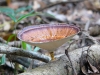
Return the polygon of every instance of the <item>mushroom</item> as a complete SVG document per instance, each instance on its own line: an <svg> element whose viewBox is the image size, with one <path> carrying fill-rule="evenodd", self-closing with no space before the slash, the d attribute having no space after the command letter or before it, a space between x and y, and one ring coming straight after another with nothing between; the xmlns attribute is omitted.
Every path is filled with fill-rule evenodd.
<svg viewBox="0 0 100 75"><path fill-rule="evenodd" d="M54 56L53 52L59 47L65 43L69 40L76 34L80 31L78 27L72 25L64 24L42 24L40 25L30 26L26 27L19 32L17 36L20 40L25 42L31 45L37 46L50 52L50 53L52 60L54 60Z"/></svg>

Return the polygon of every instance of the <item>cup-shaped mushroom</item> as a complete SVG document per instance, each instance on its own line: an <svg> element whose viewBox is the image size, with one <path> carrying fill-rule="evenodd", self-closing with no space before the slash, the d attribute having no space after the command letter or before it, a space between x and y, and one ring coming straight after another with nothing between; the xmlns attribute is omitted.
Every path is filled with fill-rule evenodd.
<svg viewBox="0 0 100 75"><path fill-rule="evenodd" d="M60 46L67 42L69 40L80 31L78 27L66 24L52 24L54 25L50 24L44 24L40 25L30 26L26 27L19 32L17 36L18 36L19 39L29 44L40 47L41 48L50 51L48 52L53 52L55 50Z"/></svg>

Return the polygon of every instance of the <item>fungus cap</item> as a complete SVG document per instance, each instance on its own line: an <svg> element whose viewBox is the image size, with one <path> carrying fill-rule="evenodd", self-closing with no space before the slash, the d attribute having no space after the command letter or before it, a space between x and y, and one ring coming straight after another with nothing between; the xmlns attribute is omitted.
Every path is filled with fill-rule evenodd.
<svg viewBox="0 0 100 75"><path fill-rule="evenodd" d="M24 41L29 44L40 47L41 48L49 51L53 51L57 49L55 48L57 48L68 41L70 39L80 31L78 27L72 25L64 24L40 24L42 25L38 25L30 26L26 27L19 32L17 36L21 41Z"/></svg>

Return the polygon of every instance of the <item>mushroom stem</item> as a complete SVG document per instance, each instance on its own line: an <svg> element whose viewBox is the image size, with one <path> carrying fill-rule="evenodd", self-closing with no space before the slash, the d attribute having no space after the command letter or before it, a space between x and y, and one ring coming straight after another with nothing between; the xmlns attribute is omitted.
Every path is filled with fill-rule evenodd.
<svg viewBox="0 0 100 75"><path fill-rule="evenodd" d="M56 59L54 57L54 52L50 52L51 60L52 60Z"/></svg>

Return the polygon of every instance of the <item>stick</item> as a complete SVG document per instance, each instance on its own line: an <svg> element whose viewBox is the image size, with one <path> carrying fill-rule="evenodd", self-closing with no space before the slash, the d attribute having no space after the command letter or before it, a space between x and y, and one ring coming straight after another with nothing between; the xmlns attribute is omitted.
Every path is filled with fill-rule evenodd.
<svg viewBox="0 0 100 75"><path fill-rule="evenodd" d="M43 10L57 5L69 3L76 3L81 2L86 0L74 0L76 1L72 1L60 2L54 3L47 6L43 8L37 10L39 11L43 11Z"/></svg>
<svg viewBox="0 0 100 75"><path fill-rule="evenodd" d="M49 57L44 55L37 52L30 51L28 50L24 50L20 48L12 47L9 46L5 44L1 44L0 42L0 53L3 54L9 54L18 56L22 56L31 58L40 60L47 63L48 62L50 61Z"/></svg>

